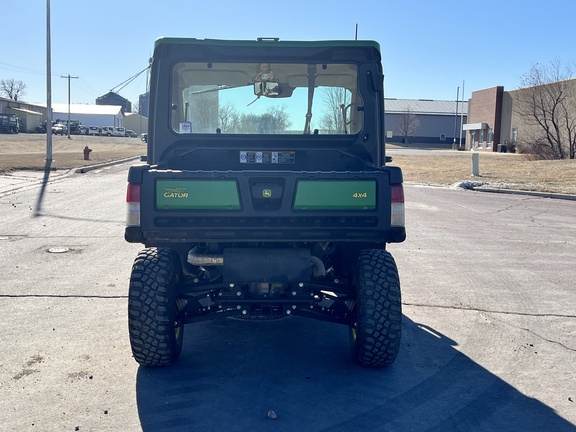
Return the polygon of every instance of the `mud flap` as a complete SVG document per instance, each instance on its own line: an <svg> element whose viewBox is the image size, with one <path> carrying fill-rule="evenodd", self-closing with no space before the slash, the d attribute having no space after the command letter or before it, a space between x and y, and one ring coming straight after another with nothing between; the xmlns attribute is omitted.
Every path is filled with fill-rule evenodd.
<svg viewBox="0 0 576 432"><path fill-rule="evenodd" d="M272 283L288 283L305 282L311 280L312 269L311 254L309 249L234 249L224 249L223 279L225 283L247 283L251 282Z"/></svg>

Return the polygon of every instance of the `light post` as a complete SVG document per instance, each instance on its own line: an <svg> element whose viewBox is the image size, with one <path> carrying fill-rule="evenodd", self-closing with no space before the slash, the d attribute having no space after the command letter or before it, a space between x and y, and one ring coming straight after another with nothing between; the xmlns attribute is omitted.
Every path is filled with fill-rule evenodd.
<svg viewBox="0 0 576 432"><path fill-rule="evenodd" d="M46 161L47 165L50 165L52 161L52 117L51 94L51 46L50 23L50 0L46 0L46 17L47 21L46 26L46 44L47 78L47 99L46 122Z"/></svg>
<svg viewBox="0 0 576 432"><path fill-rule="evenodd" d="M460 122L459 137L459 143L458 148L461 149L462 143L462 133L463 127L464 107L464 102L465 86L465 82L463 79L463 84L462 89L463 87L462 98L462 106Z"/></svg>
<svg viewBox="0 0 576 432"><path fill-rule="evenodd" d="M456 135L458 120L458 112L459 92L459 87L458 85L457 92L456 106L455 115L454 127L453 142L453 150L457 149L456 148Z"/></svg>

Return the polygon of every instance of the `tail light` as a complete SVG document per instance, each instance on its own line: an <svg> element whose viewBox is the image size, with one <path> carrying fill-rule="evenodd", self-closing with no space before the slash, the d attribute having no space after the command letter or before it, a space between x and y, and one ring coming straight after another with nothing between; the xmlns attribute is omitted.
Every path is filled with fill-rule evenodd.
<svg viewBox="0 0 576 432"><path fill-rule="evenodd" d="M391 185L391 226L396 227L405 227L405 210L404 197L403 186L401 183Z"/></svg>
<svg viewBox="0 0 576 432"><path fill-rule="evenodd" d="M140 226L140 184L133 183L129 183L127 188L126 203L126 226Z"/></svg>

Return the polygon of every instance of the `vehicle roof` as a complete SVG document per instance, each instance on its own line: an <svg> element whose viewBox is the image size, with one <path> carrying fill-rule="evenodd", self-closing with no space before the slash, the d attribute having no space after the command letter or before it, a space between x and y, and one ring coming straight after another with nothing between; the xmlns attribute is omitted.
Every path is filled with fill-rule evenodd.
<svg viewBox="0 0 576 432"><path fill-rule="evenodd" d="M282 41L277 38L259 38L256 40L231 40L213 39L191 38L167 37L160 37L155 42L155 48L161 45L169 44L186 45L238 46L249 47L254 47L266 45L272 45L278 47L293 47L298 48L309 47L319 47L323 48L334 47L370 47L374 48L380 52L380 46L378 42L371 40L331 40L309 41Z"/></svg>

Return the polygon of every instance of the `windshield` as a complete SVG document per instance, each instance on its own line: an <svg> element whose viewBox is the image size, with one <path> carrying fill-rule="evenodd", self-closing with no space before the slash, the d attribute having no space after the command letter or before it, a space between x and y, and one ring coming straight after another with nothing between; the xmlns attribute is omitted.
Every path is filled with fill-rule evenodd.
<svg viewBox="0 0 576 432"><path fill-rule="evenodd" d="M179 62L173 67L171 103L172 109L172 129L179 134L333 134L357 134L362 129L363 115L363 103L358 89L357 68L355 64L253 63L217 63Z"/></svg>

